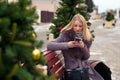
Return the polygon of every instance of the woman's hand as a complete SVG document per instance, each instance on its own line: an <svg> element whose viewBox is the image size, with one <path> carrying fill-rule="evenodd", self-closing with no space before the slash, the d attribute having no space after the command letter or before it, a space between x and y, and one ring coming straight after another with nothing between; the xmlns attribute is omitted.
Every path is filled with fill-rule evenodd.
<svg viewBox="0 0 120 80"><path fill-rule="evenodd" d="M75 41L69 41L68 43L68 47L71 48L75 47Z"/></svg>
<svg viewBox="0 0 120 80"><path fill-rule="evenodd" d="M77 47L84 48L84 42L82 41L69 41L68 43L68 47L71 48Z"/></svg>
<svg viewBox="0 0 120 80"><path fill-rule="evenodd" d="M76 41L74 42L76 47L84 48L84 42L82 41Z"/></svg>

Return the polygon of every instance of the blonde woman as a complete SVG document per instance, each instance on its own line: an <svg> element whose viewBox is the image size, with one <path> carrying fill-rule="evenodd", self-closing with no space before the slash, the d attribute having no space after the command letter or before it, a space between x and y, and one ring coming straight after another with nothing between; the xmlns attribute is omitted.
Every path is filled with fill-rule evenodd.
<svg viewBox="0 0 120 80"><path fill-rule="evenodd" d="M88 29L86 23L86 21L82 15L78 14L76 14L72 19L68 25L67 25L62 29L60 34L58 38L55 39L55 40L48 43L47 48L49 50L55 51L57 50L61 50L63 54L65 63L65 74L66 74L67 74L67 78L66 79L66 75L65 76L65 80L83 80L79 78L76 77L78 77L76 73L79 73L79 69L88 68L89 68L88 75L86 74L87 77L89 76L89 79L86 78L85 80L106 80L102 78L104 77L98 73L95 69L96 65L100 63L99 61L90 61L88 60L90 56L90 52L89 50L91 46L92 42L92 38L91 34ZM110 79L105 79L108 80L112 80ZM105 64L104 66L106 66L108 68ZM75 73L76 75L76 76L74 75ZM77 78L74 78L75 77Z"/></svg>

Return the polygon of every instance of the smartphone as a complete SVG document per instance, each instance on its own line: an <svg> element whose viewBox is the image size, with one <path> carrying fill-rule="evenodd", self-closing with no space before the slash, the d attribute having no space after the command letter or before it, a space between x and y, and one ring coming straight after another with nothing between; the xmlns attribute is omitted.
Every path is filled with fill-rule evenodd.
<svg viewBox="0 0 120 80"><path fill-rule="evenodd" d="M75 39L73 40L80 42L78 41L82 41L82 38L80 37L75 37Z"/></svg>

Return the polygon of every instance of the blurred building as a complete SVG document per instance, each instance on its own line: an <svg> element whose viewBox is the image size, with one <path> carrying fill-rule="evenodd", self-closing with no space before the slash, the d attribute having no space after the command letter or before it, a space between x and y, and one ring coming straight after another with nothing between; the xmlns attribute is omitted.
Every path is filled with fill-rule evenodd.
<svg viewBox="0 0 120 80"><path fill-rule="evenodd" d="M50 22L53 17L56 10L59 5L59 1L61 0L31 0L32 2L31 7L36 7L36 12L38 13L39 19L37 21L38 23L45 22ZM12 2L16 2L19 0L6 0L10 3Z"/></svg>
<svg viewBox="0 0 120 80"><path fill-rule="evenodd" d="M98 7L96 6L94 7L93 8L93 12L91 14L91 18L94 19L100 19L101 17L101 16L98 12Z"/></svg>
<svg viewBox="0 0 120 80"><path fill-rule="evenodd" d="M32 6L36 6L36 8L42 10L42 11L46 11L55 12L57 8L59 0L32 0Z"/></svg>
<svg viewBox="0 0 120 80"><path fill-rule="evenodd" d="M54 13L59 5L58 5L60 0L32 0L32 5L30 6L35 6L37 10L38 15L39 13L39 17L38 21L39 23L42 22L50 22L54 15Z"/></svg>

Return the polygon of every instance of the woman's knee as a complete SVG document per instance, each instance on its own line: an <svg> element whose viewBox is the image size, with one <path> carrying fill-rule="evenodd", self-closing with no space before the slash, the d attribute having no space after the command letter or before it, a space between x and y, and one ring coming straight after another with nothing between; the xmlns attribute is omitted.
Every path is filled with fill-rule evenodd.
<svg viewBox="0 0 120 80"><path fill-rule="evenodd" d="M95 61L91 63L91 67L94 68L96 68L94 67L102 61Z"/></svg>

